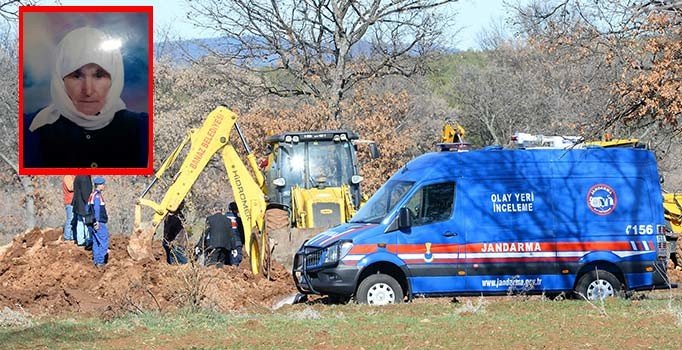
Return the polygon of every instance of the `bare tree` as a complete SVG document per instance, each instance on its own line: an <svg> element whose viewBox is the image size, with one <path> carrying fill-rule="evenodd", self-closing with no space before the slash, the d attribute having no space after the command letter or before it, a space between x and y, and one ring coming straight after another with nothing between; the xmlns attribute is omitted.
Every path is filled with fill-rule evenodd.
<svg viewBox="0 0 682 350"><path fill-rule="evenodd" d="M19 6L34 5L39 1L27 0L1 0L0 5L0 16L3 20L0 24L0 160L11 169L11 178L18 180L25 195L25 228L33 228L36 223L36 211L34 197L34 185L31 177L19 176L18 165L18 146L17 139L18 125L17 66L17 46L16 23Z"/></svg>
<svg viewBox="0 0 682 350"><path fill-rule="evenodd" d="M603 117L608 125L619 123L637 123L646 126L656 123L660 126L676 128L682 115L682 98L678 92L682 87L679 77L682 65L682 0L665 0L647 1L625 0L592 1L584 0L563 0L559 1L538 2L518 8L521 28L538 43L550 50L565 50L567 59L578 60L600 58L607 67L618 70L619 78L614 80L611 91L613 97L609 104L610 112Z"/></svg>
<svg viewBox="0 0 682 350"><path fill-rule="evenodd" d="M610 71L601 69L598 62L572 62L564 60L561 54L544 52L524 42L506 41L502 39L486 39L488 43L498 43L488 51L463 55L451 74L444 93L457 111L459 121L468 131L469 141L482 145L496 144L503 145L508 143L513 133L522 132L545 134L576 134L585 135L594 132L595 119L604 113L608 97L604 90L608 87ZM457 55L451 60L458 60Z"/></svg>
<svg viewBox="0 0 682 350"><path fill-rule="evenodd" d="M11 169L10 182L18 181L24 194L25 216L25 228L33 228L36 223L36 210L34 196L34 185L31 177L19 175L18 162L18 131L17 60L17 38L12 19L16 14L16 10L11 7L22 2L12 1L0 6L0 13L8 22L1 26L0 41L0 158L5 165Z"/></svg>
<svg viewBox="0 0 682 350"><path fill-rule="evenodd" d="M212 50L224 63L258 74L257 86L269 94L286 97L297 96L308 96L325 102L331 114L330 119L342 121L340 104L349 90L361 81L391 75L409 76L421 71L430 55L436 48L449 18L442 9L458 0L288 0L284 1L250 0L200 0L188 2L191 9L187 18L200 27L214 30L223 37L223 47Z"/></svg>
<svg viewBox="0 0 682 350"><path fill-rule="evenodd" d="M18 10L19 6L37 5L38 1L32 0L0 0L0 15L5 21L10 22L14 22L18 15Z"/></svg>

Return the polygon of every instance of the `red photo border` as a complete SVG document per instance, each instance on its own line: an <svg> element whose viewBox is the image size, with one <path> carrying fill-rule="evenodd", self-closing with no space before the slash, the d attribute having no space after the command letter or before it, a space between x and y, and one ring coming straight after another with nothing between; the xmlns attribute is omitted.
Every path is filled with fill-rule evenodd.
<svg viewBox="0 0 682 350"><path fill-rule="evenodd" d="M153 175L153 146L154 142L153 135L153 113L154 109L153 86L154 82L153 77L153 6L19 6L19 23L18 88L19 113L18 134L18 159L20 175L141 175ZM142 168L24 168L23 140L24 134L23 85L23 30L24 13L36 13L34 12L79 13L95 12L104 13L146 13L148 17L148 75L148 133L148 159L147 166Z"/></svg>

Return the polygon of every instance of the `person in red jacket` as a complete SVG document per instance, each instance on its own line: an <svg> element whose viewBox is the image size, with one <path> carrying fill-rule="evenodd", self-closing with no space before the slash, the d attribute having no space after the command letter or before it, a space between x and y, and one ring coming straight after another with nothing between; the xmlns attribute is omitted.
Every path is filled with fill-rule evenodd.
<svg viewBox="0 0 682 350"><path fill-rule="evenodd" d="M70 241L74 240L73 218L74 220L72 201L73 201L74 191L73 185L74 185L74 175L65 175L62 179L63 200L65 209L66 219L63 231L64 241Z"/></svg>

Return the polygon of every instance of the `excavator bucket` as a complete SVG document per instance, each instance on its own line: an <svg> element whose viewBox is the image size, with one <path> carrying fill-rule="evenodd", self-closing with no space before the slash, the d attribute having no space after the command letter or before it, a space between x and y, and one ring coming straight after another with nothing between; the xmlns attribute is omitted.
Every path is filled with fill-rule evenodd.
<svg viewBox="0 0 682 350"><path fill-rule="evenodd" d="M139 204L135 206L134 219L135 229L130 237L128 245L126 249L130 257L135 261L139 261L153 258L152 242L155 231L155 227L143 229L141 226L141 207Z"/></svg>
<svg viewBox="0 0 682 350"><path fill-rule="evenodd" d="M154 234L154 228L148 228L146 229L136 229L130 237L129 243L127 247L127 251L129 255L133 260L138 261L147 260L153 258L152 242Z"/></svg>

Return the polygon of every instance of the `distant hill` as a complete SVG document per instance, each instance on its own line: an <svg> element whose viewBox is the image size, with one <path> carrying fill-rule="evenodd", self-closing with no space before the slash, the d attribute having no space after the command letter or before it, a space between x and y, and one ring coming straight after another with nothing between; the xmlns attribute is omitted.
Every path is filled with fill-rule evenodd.
<svg viewBox="0 0 682 350"><path fill-rule="evenodd" d="M209 38L207 39L196 39L172 41L162 42L164 43L154 43L154 52L157 58L165 57L169 58L174 62L181 63L200 58L207 55L210 50L219 50L219 48L224 46L226 40L232 40L232 43L236 43L236 40L224 38Z"/></svg>
<svg viewBox="0 0 682 350"><path fill-rule="evenodd" d="M183 63L198 59L209 54L210 51L221 52L226 50L228 46L233 46L239 43L237 40L229 37L216 37L218 38L197 39L170 41L162 43L155 43L154 48L156 57L166 57L170 58L172 62ZM351 49L351 55L355 57L360 56L372 56L371 44L366 41L360 41ZM274 59L274 57L269 58L265 57L257 64L266 65ZM442 47L441 51L449 53L454 53L458 51Z"/></svg>

